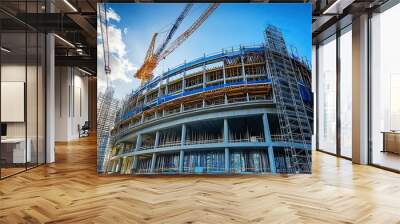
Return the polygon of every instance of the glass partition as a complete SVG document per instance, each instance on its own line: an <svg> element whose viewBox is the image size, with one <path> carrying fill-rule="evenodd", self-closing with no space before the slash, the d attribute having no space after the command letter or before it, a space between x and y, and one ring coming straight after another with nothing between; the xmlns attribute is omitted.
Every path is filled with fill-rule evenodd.
<svg viewBox="0 0 400 224"><path fill-rule="evenodd" d="M26 151L27 146L26 137L26 113L25 109L26 89L26 78L27 72L26 59L27 61L26 34L24 31L19 33L1 33L1 46L3 50L1 50L1 92L1 104L0 108L1 114L1 143L0 147L1 153L1 176L6 177L25 170L26 168L26 162L30 162L31 157L30 150Z"/></svg>
<svg viewBox="0 0 400 224"><path fill-rule="evenodd" d="M398 56L400 51L400 34L397 27L400 20L400 4L398 4L380 14L374 15L371 19L371 27L372 31L371 44L371 65L372 69L370 83L371 88L370 109L370 119L371 123L370 135L372 143L371 154L371 162L376 165L396 170L400 170L400 102L399 98L400 94L400 65Z"/></svg>
<svg viewBox="0 0 400 224"><path fill-rule="evenodd" d="M352 156L352 34L351 25L341 31L340 42L340 94L340 155L349 158L353 157Z"/></svg>
<svg viewBox="0 0 400 224"><path fill-rule="evenodd" d="M13 18L12 14L5 14L0 11L0 19L9 21L9 23L4 23L0 21L0 79L1 84L0 89L1 94L0 101L1 140L0 149L0 179L4 178L37 166L41 164L45 163L45 70L44 68L46 55L45 52L45 35L26 24ZM44 1L36 1L32 2L20 1L0 1L0 7L6 7L21 16L26 15L26 12L31 13L39 13L43 11Z"/></svg>
<svg viewBox="0 0 400 224"><path fill-rule="evenodd" d="M317 110L318 116L318 149L324 151L331 153L336 153L336 36L334 35L319 45L318 50L318 72L317 70L318 80L318 106Z"/></svg>

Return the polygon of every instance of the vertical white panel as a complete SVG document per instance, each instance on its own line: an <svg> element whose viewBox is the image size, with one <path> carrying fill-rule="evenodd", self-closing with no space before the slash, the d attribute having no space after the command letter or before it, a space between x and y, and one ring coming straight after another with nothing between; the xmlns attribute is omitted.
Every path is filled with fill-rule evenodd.
<svg viewBox="0 0 400 224"><path fill-rule="evenodd" d="M24 82L1 82L1 122L24 122L24 92L25 94L24 86Z"/></svg>

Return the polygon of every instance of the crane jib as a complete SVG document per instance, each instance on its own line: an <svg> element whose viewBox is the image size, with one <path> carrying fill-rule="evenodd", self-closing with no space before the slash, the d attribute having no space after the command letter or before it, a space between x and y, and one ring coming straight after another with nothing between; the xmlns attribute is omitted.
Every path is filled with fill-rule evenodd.
<svg viewBox="0 0 400 224"><path fill-rule="evenodd" d="M184 9L175 21L174 25L170 29L165 39L155 53L154 52L155 39L158 34L154 34L146 55L145 60L143 64L136 73L134 77L141 79L141 83L142 85L153 77L153 72L156 67L160 61L164 59L178 47L196 31L212 13L219 5L219 3L214 3L210 5L190 27L177 38L167 47L169 42L183 20L188 14L193 5L192 3L188 3Z"/></svg>

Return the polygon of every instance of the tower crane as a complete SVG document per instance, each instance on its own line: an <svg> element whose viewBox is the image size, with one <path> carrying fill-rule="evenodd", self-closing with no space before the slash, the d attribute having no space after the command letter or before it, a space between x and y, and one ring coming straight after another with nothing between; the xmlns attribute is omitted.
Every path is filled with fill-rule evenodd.
<svg viewBox="0 0 400 224"><path fill-rule="evenodd" d="M180 14L175 21L173 25L169 31L167 35L158 48L155 51L155 43L158 33L154 33L151 40L150 45L147 51L144 61L142 65L135 74L134 77L140 79L142 85L146 82L152 79L154 70L160 61L166 58L170 54L178 47L187 39L188 39L193 32L199 28L202 24L219 5L219 3L215 3L211 4L189 28L178 37L168 46L167 45L171 40L176 31L183 20L188 14L193 5L192 3L188 3Z"/></svg>
<svg viewBox="0 0 400 224"><path fill-rule="evenodd" d="M106 7L106 3L100 3L99 5L98 3L99 10L98 8L100 24L101 34L103 49L104 68L106 76L107 82L107 88L109 85L109 81L110 77L109 76L111 72L110 63L109 43L108 38L108 23Z"/></svg>

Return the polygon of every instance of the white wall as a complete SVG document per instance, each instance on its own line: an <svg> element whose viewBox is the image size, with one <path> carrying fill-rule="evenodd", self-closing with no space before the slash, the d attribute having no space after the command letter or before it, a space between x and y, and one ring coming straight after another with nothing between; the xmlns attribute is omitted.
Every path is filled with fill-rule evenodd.
<svg viewBox="0 0 400 224"><path fill-rule="evenodd" d="M80 75L76 75L76 71L75 69L74 81L73 85L74 95L71 99L74 99L73 106L74 106L71 110L72 114L71 125L72 129L71 130L71 134L74 138L79 137L79 133L77 127L79 123L81 126L86 122L84 121L88 121L88 78Z"/></svg>
<svg viewBox="0 0 400 224"><path fill-rule="evenodd" d="M11 64L1 65L1 81L16 81L25 82L25 69L26 69L25 65ZM11 123L7 123L7 137L25 137L25 123L23 122L9 122Z"/></svg>
<svg viewBox="0 0 400 224"><path fill-rule="evenodd" d="M68 106L69 95L68 97L69 90L70 78L68 74L70 70L66 67L56 67L55 70L55 141L64 141L68 139L68 120L69 114L68 110L69 104Z"/></svg>
<svg viewBox="0 0 400 224"><path fill-rule="evenodd" d="M27 66L19 64L5 64L1 66L1 81L8 82L15 82L13 81L22 82L26 82L25 78L26 74L26 68L29 75L30 73L36 73L36 67L31 66ZM7 137L25 137L25 122L7 122ZM34 101L31 99L36 97L36 88L31 94L28 88L27 98L28 103ZM27 113L28 121L36 120L36 114ZM28 128L32 126L33 125L29 125ZM36 85L36 81L33 84ZM1 110L6 109L5 107ZM30 84L32 84L31 81L30 80ZM33 106L36 108L36 105Z"/></svg>
<svg viewBox="0 0 400 224"><path fill-rule="evenodd" d="M55 100L55 141L67 141L79 138L78 124L82 126L88 119L88 78L84 76L79 70L69 67L56 67Z"/></svg>

